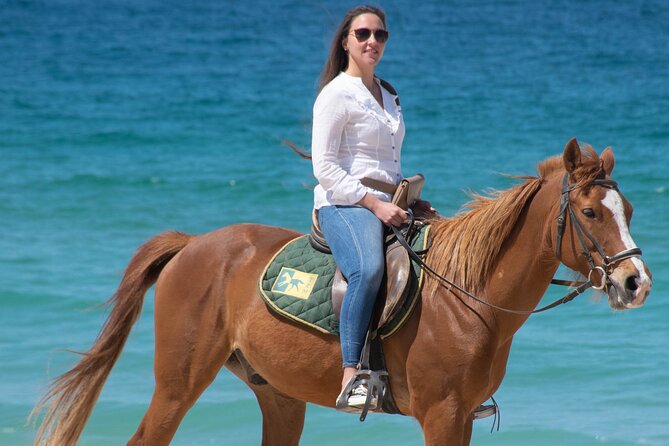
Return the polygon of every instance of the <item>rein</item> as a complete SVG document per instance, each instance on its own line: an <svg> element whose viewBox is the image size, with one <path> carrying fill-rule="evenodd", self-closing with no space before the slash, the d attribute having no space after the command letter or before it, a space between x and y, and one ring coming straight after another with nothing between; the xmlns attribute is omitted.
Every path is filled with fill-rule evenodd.
<svg viewBox="0 0 669 446"><path fill-rule="evenodd" d="M560 210L557 219L557 233L556 256L558 260L566 223L567 212L572 221L583 250L583 254L586 258L591 268L587 281L571 281L556 279L551 279L551 284L567 286L576 286L576 288L561 298L541 308L529 311L509 309L492 304L474 295L447 278L442 276L424 262L420 256L407 242L405 237L398 228L391 226L392 231L399 242L407 251L411 259L440 280L442 287L448 285L449 290L453 288L482 304L498 310L514 314L527 315L543 312L570 301L590 288L598 290L606 290L611 283L609 278L610 266L620 261L633 257L640 257L642 253L640 248L633 248L625 250L610 257L605 255L604 251L575 215L569 197L569 192L579 187L575 184L568 184L568 174L565 174L561 193ZM596 266L585 241L585 237L589 240L602 258L602 266ZM598 179L591 184L611 188L617 188L617 184L614 180ZM592 281L592 274L595 270L602 274L601 284L595 285ZM415 222L413 213L409 208L408 212L410 222L406 233L410 233ZM420 254L425 254L424 250Z"/></svg>

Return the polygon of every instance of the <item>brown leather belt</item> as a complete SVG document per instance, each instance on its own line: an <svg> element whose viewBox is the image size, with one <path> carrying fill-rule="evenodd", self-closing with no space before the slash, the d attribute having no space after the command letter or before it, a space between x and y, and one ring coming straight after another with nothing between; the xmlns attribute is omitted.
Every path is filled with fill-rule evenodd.
<svg viewBox="0 0 669 446"><path fill-rule="evenodd" d="M391 196L395 194L398 186L381 181L370 178L365 177L365 178L360 179L361 184L367 187L386 193L390 194Z"/></svg>

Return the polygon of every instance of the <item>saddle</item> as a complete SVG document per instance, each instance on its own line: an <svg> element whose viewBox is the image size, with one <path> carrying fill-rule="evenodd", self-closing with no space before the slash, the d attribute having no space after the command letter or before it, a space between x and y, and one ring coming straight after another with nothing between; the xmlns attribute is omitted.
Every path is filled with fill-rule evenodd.
<svg viewBox="0 0 669 446"><path fill-rule="evenodd" d="M383 282L385 286L380 291L377 302L383 302L383 309L378 317L377 326L382 327L399 313L410 289L409 282L411 271L410 259L407 251L391 232L386 238L386 270ZM331 295L332 308L335 315L339 319L343 299L348 285L346 280L337 266L333 279ZM318 210L314 209L312 213L312 225L309 237L309 242L314 249L327 254L332 254L318 224Z"/></svg>
<svg viewBox="0 0 669 446"><path fill-rule="evenodd" d="M310 245L308 236L304 235L290 240L269 260L258 280L258 292L271 310L302 325L306 325L318 331L329 334L339 336L339 314L335 314L331 297L335 273L337 268L332 255L319 252ZM425 272L413 258L410 263L407 279L408 283L391 311L387 311L384 320L388 320L377 331L380 338L385 339L397 332L409 317L416 303L418 294L422 287ZM413 250L420 252L427 248L430 226L416 223L411 231L405 230L410 236L408 242ZM378 304L386 303L385 285L380 293L384 295L376 300ZM337 282L340 289L346 285L340 272ZM397 273L400 278L406 277L406 273ZM377 308L374 314L379 314L381 309ZM390 252L401 251L396 247Z"/></svg>
<svg viewBox="0 0 669 446"><path fill-rule="evenodd" d="M383 310L378 318L376 326L381 327L398 313L408 293L411 265L408 252L391 232L386 238L386 264L385 287L378 297L384 302ZM362 178L361 182L364 186L384 192L393 196L392 203L406 210L410 209L419 198L424 182L424 177L421 173L404 179L397 185L391 184L370 178ZM308 240L314 249L327 254L332 253L321 230L318 219L318 210L314 209L312 213L312 224ZM339 318L343 299L348 284L337 266L332 287L332 305L335 315Z"/></svg>

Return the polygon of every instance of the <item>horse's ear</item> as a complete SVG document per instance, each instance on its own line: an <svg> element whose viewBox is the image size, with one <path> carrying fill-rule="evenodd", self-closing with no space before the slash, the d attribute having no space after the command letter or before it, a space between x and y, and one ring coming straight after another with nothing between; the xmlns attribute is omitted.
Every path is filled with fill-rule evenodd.
<svg viewBox="0 0 669 446"><path fill-rule="evenodd" d="M579 146L576 138L572 138L566 145L563 154L563 160L564 166L567 172L571 174L581 163L581 150Z"/></svg>
<svg viewBox="0 0 669 446"><path fill-rule="evenodd" d="M611 147L607 147L602 153L600 157L601 163L602 163L602 167L606 174L610 176L614 167L615 163L613 152Z"/></svg>

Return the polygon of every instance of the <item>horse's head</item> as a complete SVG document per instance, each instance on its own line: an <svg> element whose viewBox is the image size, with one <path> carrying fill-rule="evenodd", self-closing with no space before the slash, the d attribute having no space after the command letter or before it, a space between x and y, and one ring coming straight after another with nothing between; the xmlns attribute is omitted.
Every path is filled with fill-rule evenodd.
<svg viewBox="0 0 669 446"><path fill-rule="evenodd" d="M633 208L618 189L616 184L611 178L614 162L613 152L609 147L599 156L589 147L583 154L575 138L567 143L562 158L566 172L562 184L562 196L558 218L555 252L558 258L567 266L583 274L593 282L593 286L607 292L610 306L615 309L635 308L643 305L650 291L652 283L650 272L641 258L641 250L637 248L628 230Z"/></svg>

